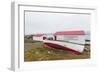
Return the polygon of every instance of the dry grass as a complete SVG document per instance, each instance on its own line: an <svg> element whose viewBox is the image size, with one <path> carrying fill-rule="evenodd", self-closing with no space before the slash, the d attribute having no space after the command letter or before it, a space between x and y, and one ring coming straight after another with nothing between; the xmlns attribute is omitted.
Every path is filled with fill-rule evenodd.
<svg viewBox="0 0 100 73"><path fill-rule="evenodd" d="M86 51L85 50L82 54L78 55L71 53L70 53L67 51L61 50L50 48L48 48L44 47L42 42L37 42L35 43L25 43L24 48L25 46L24 55L24 60L25 62L30 61L39 61L54 60L61 60L76 59L83 59L90 58L90 50Z"/></svg>

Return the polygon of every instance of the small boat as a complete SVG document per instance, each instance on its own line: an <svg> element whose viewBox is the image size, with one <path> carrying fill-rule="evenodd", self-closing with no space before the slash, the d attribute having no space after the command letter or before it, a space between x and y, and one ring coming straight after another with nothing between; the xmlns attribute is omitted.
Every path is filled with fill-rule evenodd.
<svg viewBox="0 0 100 73"><path fill-rule="evenodd" d="M84 50L84 45L74 43L68 42L57 41L49 40L43 40L43 43L49 47L57 49L60 49L72 52L76 54L81 54Z"/></svg>

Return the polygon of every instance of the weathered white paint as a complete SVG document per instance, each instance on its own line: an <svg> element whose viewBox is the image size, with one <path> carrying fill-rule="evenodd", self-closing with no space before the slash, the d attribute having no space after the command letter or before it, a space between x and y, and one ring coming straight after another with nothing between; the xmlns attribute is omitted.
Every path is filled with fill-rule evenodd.
<svg viewBox="0 0 100 73"><path fill-rule="evenodd" d="M85 35L56 35L56 40L67 41L75 43L84 44L85 44Z"/></svg>
<svg viewBox="0 0 100 73"><path fill-rule="evenodd" d="M82 45L75 44L67 42L56 41L48 40L43 40L44 43L51 43L63 46L71 49L77 51L81 53L84 51L84 46Z"/></svg>
<svg viewBox="0 0 100 73"><path fill-rule="evenodd" d="M47 34L46 36L47 40L49 38L53 38L53 41L55 39L53 34Z"/></svg>
<svg viewBox="0 0 100 73"><path fill-rule="evenodd" d="M33 40L39 41L43 41L43 37L46 37L46 41L48 38L53 38L54 41L54 35L52 34L44 34L46 35L38 36L33 36Z"/></svg>
<svg viewBox="0 0 100 73"><path fill-rule="evenodd" d="M43 41L43 36L39 37L33 36L33 40L38 41Z"/></svg>

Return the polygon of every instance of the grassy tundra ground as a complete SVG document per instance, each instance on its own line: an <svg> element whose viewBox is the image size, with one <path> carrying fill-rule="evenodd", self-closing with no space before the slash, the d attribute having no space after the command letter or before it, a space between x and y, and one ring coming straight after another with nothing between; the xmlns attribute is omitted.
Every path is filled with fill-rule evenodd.
<svg viewBox="0 0 100 73"><path fill-rule="evenodd" d="M30 61L37 61L52 60L61 60L76 59L83 59L90 58L90 50L86 51L86 50L81 54L79 55L73 54L63 50L61 50L50 48L44 47L42 42L30 42L26 43L25 41L24 48L24 60L25 62ZM89 49L89 46L88 47Z"/></svg>

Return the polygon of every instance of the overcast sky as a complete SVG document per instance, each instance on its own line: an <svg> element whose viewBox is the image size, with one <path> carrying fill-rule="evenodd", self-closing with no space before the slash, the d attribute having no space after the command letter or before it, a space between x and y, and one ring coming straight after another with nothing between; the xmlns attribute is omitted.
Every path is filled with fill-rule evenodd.
<svg viewBox="0 0 100 73"><path fill-rule="evenodd" d="M69 14L65 13L67 14L59 13L51 13L37 12L25 12L25 35L30 34L45 33L53 33L57 31L61 31L74 30L85 30L87 31L88 30L89 32L90 28L90 15L84 14Z"/></svg>

